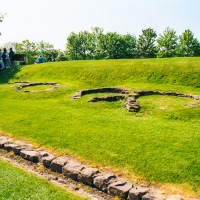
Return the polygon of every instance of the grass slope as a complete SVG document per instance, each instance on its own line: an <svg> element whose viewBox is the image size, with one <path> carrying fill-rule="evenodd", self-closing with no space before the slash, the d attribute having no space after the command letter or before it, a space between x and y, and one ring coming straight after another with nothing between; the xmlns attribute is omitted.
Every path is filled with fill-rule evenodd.
<svg viewBox="0 0 200 200"><path fill-rule="evenodd" d="M81 200L85 199L86 200L86 198L76 196L76 195L67 192L63 189L54 185L31 174L29 174L23 170L18 168L14 166L9 163L0 160L0 199L3 200L13 200L24 199L45 200L59 200L63 199L74 200Z"/></svg>
<svg viewBox="0 0 200 200"><path fill-rule="evenodd" d="M167 59L125 60L91 61L80 61L53 63L49 63L9 69L0 73L1 81L0 115L1 119L0 130L8 132L15 136L33 141L45 146L62 152L71 154L101 165L108 165L133 175L137 175L151 182L158 182L162 184L173 184L180 185L186 190L190 190L200 194L200 131L200 107L188 107L187 105L196 101L179 97L156 96L142 97L137 100L143 106L139 113L128 113L123 106L124 101L110 103L106 102L94 103L87 103L88 99L96 95L87 95L79 100L70 100L76 90L96 87L115 86L129 87L132 91L140 89L159 90L168 90L196 94L200 94L200 58L173 58ZM13 91L16 85L3 85L9 81L56 81L62 84L59 89L52 91L42 91L42 87L31 93L17 92Z"/></svg>

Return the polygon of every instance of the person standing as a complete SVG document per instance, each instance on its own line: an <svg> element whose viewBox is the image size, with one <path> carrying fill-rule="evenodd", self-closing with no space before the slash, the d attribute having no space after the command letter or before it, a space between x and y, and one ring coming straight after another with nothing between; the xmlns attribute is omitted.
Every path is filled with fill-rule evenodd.
<svg viewBox="0 0 200 200"><path fill-rule="evenodd" d="M3 52L1 57L4 65L4 70L6 68L7 64L7 60L8 56L6 48L5 49L4 47Z"/></svg>
<svg viewBox="0 0 200 200"><path fill-rule="evenodd" d="M4 64L2 60L2 50L0 48L0 68L3 69L4 69Z"/></svg>
<svg viewBox="0 0 200 200"><path fill-rule="evenodd" d="M12 48L10 48L9 55L10 62L10 66L13 67L15 66L14 59L15 52L14 52Z"/></svg>

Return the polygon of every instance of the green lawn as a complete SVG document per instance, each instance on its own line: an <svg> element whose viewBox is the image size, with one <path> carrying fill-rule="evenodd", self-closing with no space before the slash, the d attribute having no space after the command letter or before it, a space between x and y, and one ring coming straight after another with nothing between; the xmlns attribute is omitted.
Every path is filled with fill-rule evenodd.
<svg viewBox="0 0 200 200"><path fill-rule="evenodd" d="M26 200L24 199L45 200L59 200L63 199L72 200L82 200L87 198L79 197L71 193L67 192L63 189L52 184L45 180L43 180L12 165L0 159L0 199L3 200L17 200L21 199Z"/></svg>
<svg viewBox="0 0 200 200"><path fill-rule="evenodd" d="M140 97L138 101L142 107L139 113L129 113L124 107L124 101L91 103L86 101L99 94L87 95L77 101L71 99L77 90L98 87L119 86L133 90L155 90L183 92L200 95L200 58L174 58L168 59L124 60L92 61L80 61L53 63L48 63L10 69L0 72L1 82L0 114L1 118L0 129L17 137L30 140L46 147L84 159L102 166L109 166L140 177L150 182L157 182L161 184L178 184L186 190L190 190L200 194L200 122L200 107L188 107L195 100L178 97L166 96L150 96ZM43 87L37 87L33 93L14 92L15 85L5 83L9 81L56 81L62 85L55 91L43 91Z"/></svg>

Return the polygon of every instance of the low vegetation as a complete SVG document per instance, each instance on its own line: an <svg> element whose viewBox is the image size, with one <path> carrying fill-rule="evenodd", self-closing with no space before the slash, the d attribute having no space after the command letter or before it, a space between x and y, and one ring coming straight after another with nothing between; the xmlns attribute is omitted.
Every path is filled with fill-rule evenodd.
<svg viewBox="0 0 200 200"><path fill-rule="evenodd" d="M1 91L0 106L1 121L0 130L9 133L13 136L31 141L61 153L75 156L99 166L108 166L118 170L134 179L143 180L153 183L177 185L187 192L200 194L200 160L199 156L200 142L200 106L190 107L189 105L197 101L181 97L163 96L149 96L141 97L137 100L142 107L139 113L129 113L124 107L124 101L112 102L101 102L97 103L87 102L91 97L98 96L93 94L84 96L78 100L70 99L78 90L99 87L117 87L130 88L132 93L135 90L149 90L172 91L200 95L200 58L172 58L167 59L127 60L87 61L76 61L53 63L48 63L23 67L11 68L0 72ZM17 81L30 81L34 82L45 81L52 81L62 84L57 90L44 91L42 87L38 87L34 92L26 93L22 90L17 92L13 92L17 84L5 84Z"/></svg>
<svg viewBox="0 0 200 200"><path fill-rule="evenodd" d="M43 180L12 165L8 163L1 160L0 161L0 199L3 200L25 199L44 200L58 200L62 199L75 200L86 200L86 198L75 196L74 194L66 192L64 189L47 182L46 180Z"/></svg>

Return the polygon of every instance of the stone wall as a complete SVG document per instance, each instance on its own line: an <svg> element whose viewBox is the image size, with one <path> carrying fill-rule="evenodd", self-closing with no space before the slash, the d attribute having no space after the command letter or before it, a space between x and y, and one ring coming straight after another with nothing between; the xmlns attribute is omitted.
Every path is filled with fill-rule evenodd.
<svg viewBox="0 0 200 200"><path fill-rule="evenodd" d="M58 157L48 152L41 149L36 149L30 144L23 141L16 140L4 136L0 136L0 149L2 149L9 152L13 152L16 156L20 156L31 163L42 163L44 167L49 169L53 172L58 173L62 173L65 177L78 181L91 187L94 187L101 191L109 194L115 196L117 196L122 199L135 200L153 200L160 199L158 200L170 199L179 200L183 199L182 196L178 196L174 195L171 196L167 196L164 191L159 190L159 189L152 186L133 184L129 182L124 179L117 177L114 173L110 172L101 171L96 168L92 168L67 156L60 156Z"/></svg>

